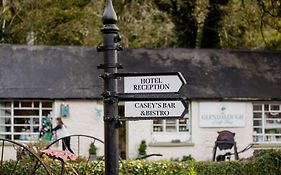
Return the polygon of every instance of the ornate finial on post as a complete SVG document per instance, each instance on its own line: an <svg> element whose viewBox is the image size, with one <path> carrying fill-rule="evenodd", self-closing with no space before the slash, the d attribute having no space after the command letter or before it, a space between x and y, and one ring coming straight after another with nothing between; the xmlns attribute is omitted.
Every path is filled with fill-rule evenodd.
<svg viewBox="0 0 281 175"><path fill-rule="evenodd" d="M103 24L116 24L117 20L117 16L115 11L113 7L112 0L107 0L106 2L106 6L103 14L102 21L103 19Z"/></svg>
<svg viewBox="0 0 281 175"><path fill-rule="evenodd" d="M117 16L115 11L113 7L112 0L107 0L106 3L106 4L102 19L104 25L102 29L101 29L103 33L117 33L119 30L117 26L115 25L117 21Z"/></svg>

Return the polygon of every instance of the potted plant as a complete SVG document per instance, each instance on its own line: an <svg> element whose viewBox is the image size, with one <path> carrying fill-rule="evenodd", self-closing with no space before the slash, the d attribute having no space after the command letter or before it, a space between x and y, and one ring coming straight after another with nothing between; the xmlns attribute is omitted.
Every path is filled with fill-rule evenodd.
<svg viewBox="0 0 281 175"><path fill-rule="evenodd" d="M94 142L93 141L90 145L89 152L89 160L97 160L97 147L96 147Z"/></svg>
<svg viewBox="0 0 281 175"><path fill-rule="evenodd" d="M139 153L139 157L145 156L147 153L146 154L147 145L145 140L142 140L140 145L138 149Z"/></svg>

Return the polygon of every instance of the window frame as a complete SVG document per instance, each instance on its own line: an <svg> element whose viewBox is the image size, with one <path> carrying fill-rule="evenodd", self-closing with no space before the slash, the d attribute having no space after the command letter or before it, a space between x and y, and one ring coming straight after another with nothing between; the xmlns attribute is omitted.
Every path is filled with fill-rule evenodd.
<svg viewBox="0 0 281 175"><path fill-rule="evenodd" d="M152 120L152 126L151 130L152 130L151 134L152 138L152 143L176 143L174 144L181 143L187 143L191 142L191 126L192 128L191 121L190 112L189 112L182 118L186 120L187 129L188 130L183 132L179 131L179 120L181 119L174 119L172 120L176 120L176 131L174 132L167 132L166 129L163 129L163 131L157 132L154 131L154 120ZM164 118L163 123L163 128L166 128L166 121ZM173 119L168 119L171 120Z"/></svg>
<svg viewBox="0 0 281 175"><path fill-rule="evenodd" d="M253 103L253 123L252 127L253 127L252 141L255 143L261 144L272 143L281 143L281 103L279 102L270 102L266 103ZM271 130L280 130L279 133L266 133L266 130L270 131ZM274 106L279 106L279 110L272 110L271 107ZM279 117L273 118L275 117L267 117L268 115L270 116L274 116L273 112L274 113L278 113L275 115ZM256 109L254 108L261 105L261 109ZM261 132L257 132L260 128ZM260 125L254 125L257 124L260 123Z"/></svg>
<svg viewBox="0 0 281 175"><path fill-rule="evenodd" d="M43 111L49 111L50 115L54 110L54 101L48 100L1 100L0 103L10 103L10 107L4 106L0 106L0 110L10 110L10 114L9 116L0 114L0 118L6 119L10 119L10 124L0 124L1 127L10 127L10 131L0 131L0 134L2 138L7 138L14 141L27 142L32 142L36 140L38 140L34 138L38 138L40 130L41 130L42 126L43 118L47 116L43 115ZM15 115L16 110L26 111L31 110L38 110L38 115ZM15 131L15 127L24 127L28 128L29 127L34 129L34 127L38 127L38 132L34 131L24 132L17 132ZM35 120L33 119L38 119L38 122L34 123L15 123L15 119L21 119L25 119L23 118ZM19 135L22 135L26 137L32 137L28 140L24 140L14 138ZM27 107L20 104L23 102L30 102L31 106ZM43 106L44 101L45 102L51 103L51 107L43 107ZM35 105L35 103L39 103L39 106ZM17 105L19 106L15 106L15 103L19 104Z"/></svg>
<svg viewBox="0 0 281 175"><path fill-rule="evenodd" d="M157 133L189 133L190 131L190 121L189 117L187 118L181 118L184 119L185 119L186 124L180 124L180 121L181 119L169 119L159 120L163 122L160 124L155 124L154 121L156 120L153 120L152 128L152 132ZM176 121L174 125L170 124L168 124L168 125L173 126L175 126L175 131L167 131L167 125L167 120L174 120ZM187 130L185 131L180 131L180 126L186 126ZM164 129L161 131L155 131L154 127L161 127Z"/></svg>

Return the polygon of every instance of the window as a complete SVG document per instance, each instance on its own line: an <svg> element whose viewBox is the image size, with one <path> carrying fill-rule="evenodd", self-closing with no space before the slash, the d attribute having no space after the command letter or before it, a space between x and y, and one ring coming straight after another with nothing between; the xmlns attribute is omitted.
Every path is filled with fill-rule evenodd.
<svg viewBox="0 0 281 175"><path fill-rule="evenodd" d="M41 128L44 118L50 114L52 110L52 102L48 101L0 101L0 137L12 140L29 141L33 141L38 140L39 132Z"/></svg>
<svg viewBox="0 0 281 175"><path fill-rule="evenodd" d="M174 143L182 142L186 142L190 141L190 121L188 116L187 114L184 118L180 119L175 119L157 120L153 120L153 127L152 138L152 142L169 142L171 143L176 142Z"/></svg>
<svg viewBox="0 0 281 175"><path fill-rule="evenodd" d="M261 143L265 143L280 142L281 144L281 104L279 103L275 103L271 104L254 104L253 107L253 142Z"/></svg>
<svg viewBox="0 0 281 175"><path fill-rule="evenodd" d="M153 123L153 132L189 132L189 119L183 118L184 119L173 120L175 119L167 120L154 120Z"/></svg>

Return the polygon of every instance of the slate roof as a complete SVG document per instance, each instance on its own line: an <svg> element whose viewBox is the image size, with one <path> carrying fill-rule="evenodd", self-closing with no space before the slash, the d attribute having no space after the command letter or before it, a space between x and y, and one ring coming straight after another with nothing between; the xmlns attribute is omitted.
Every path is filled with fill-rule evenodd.
<svg viewBox="0 0 281 175"><path fill-rule="evenodd" d="M219 99L217 100L232 99L281 100L281 51L257 51L194 49L180 49L172 48L170 49L127 49L119 54L119 61L125 68L120 72L181 72L187 80L188 84L184 89L182 93L186 98L193 99ZM53 46L31 46L9 45L0 45L0 99L7 99L15 98L30 99L94 99L99 98L102 91L102 81L99 77L102 71L95 68L103 61L102 53L97 53L95 48L64 46L55 47Z"/></svg>

